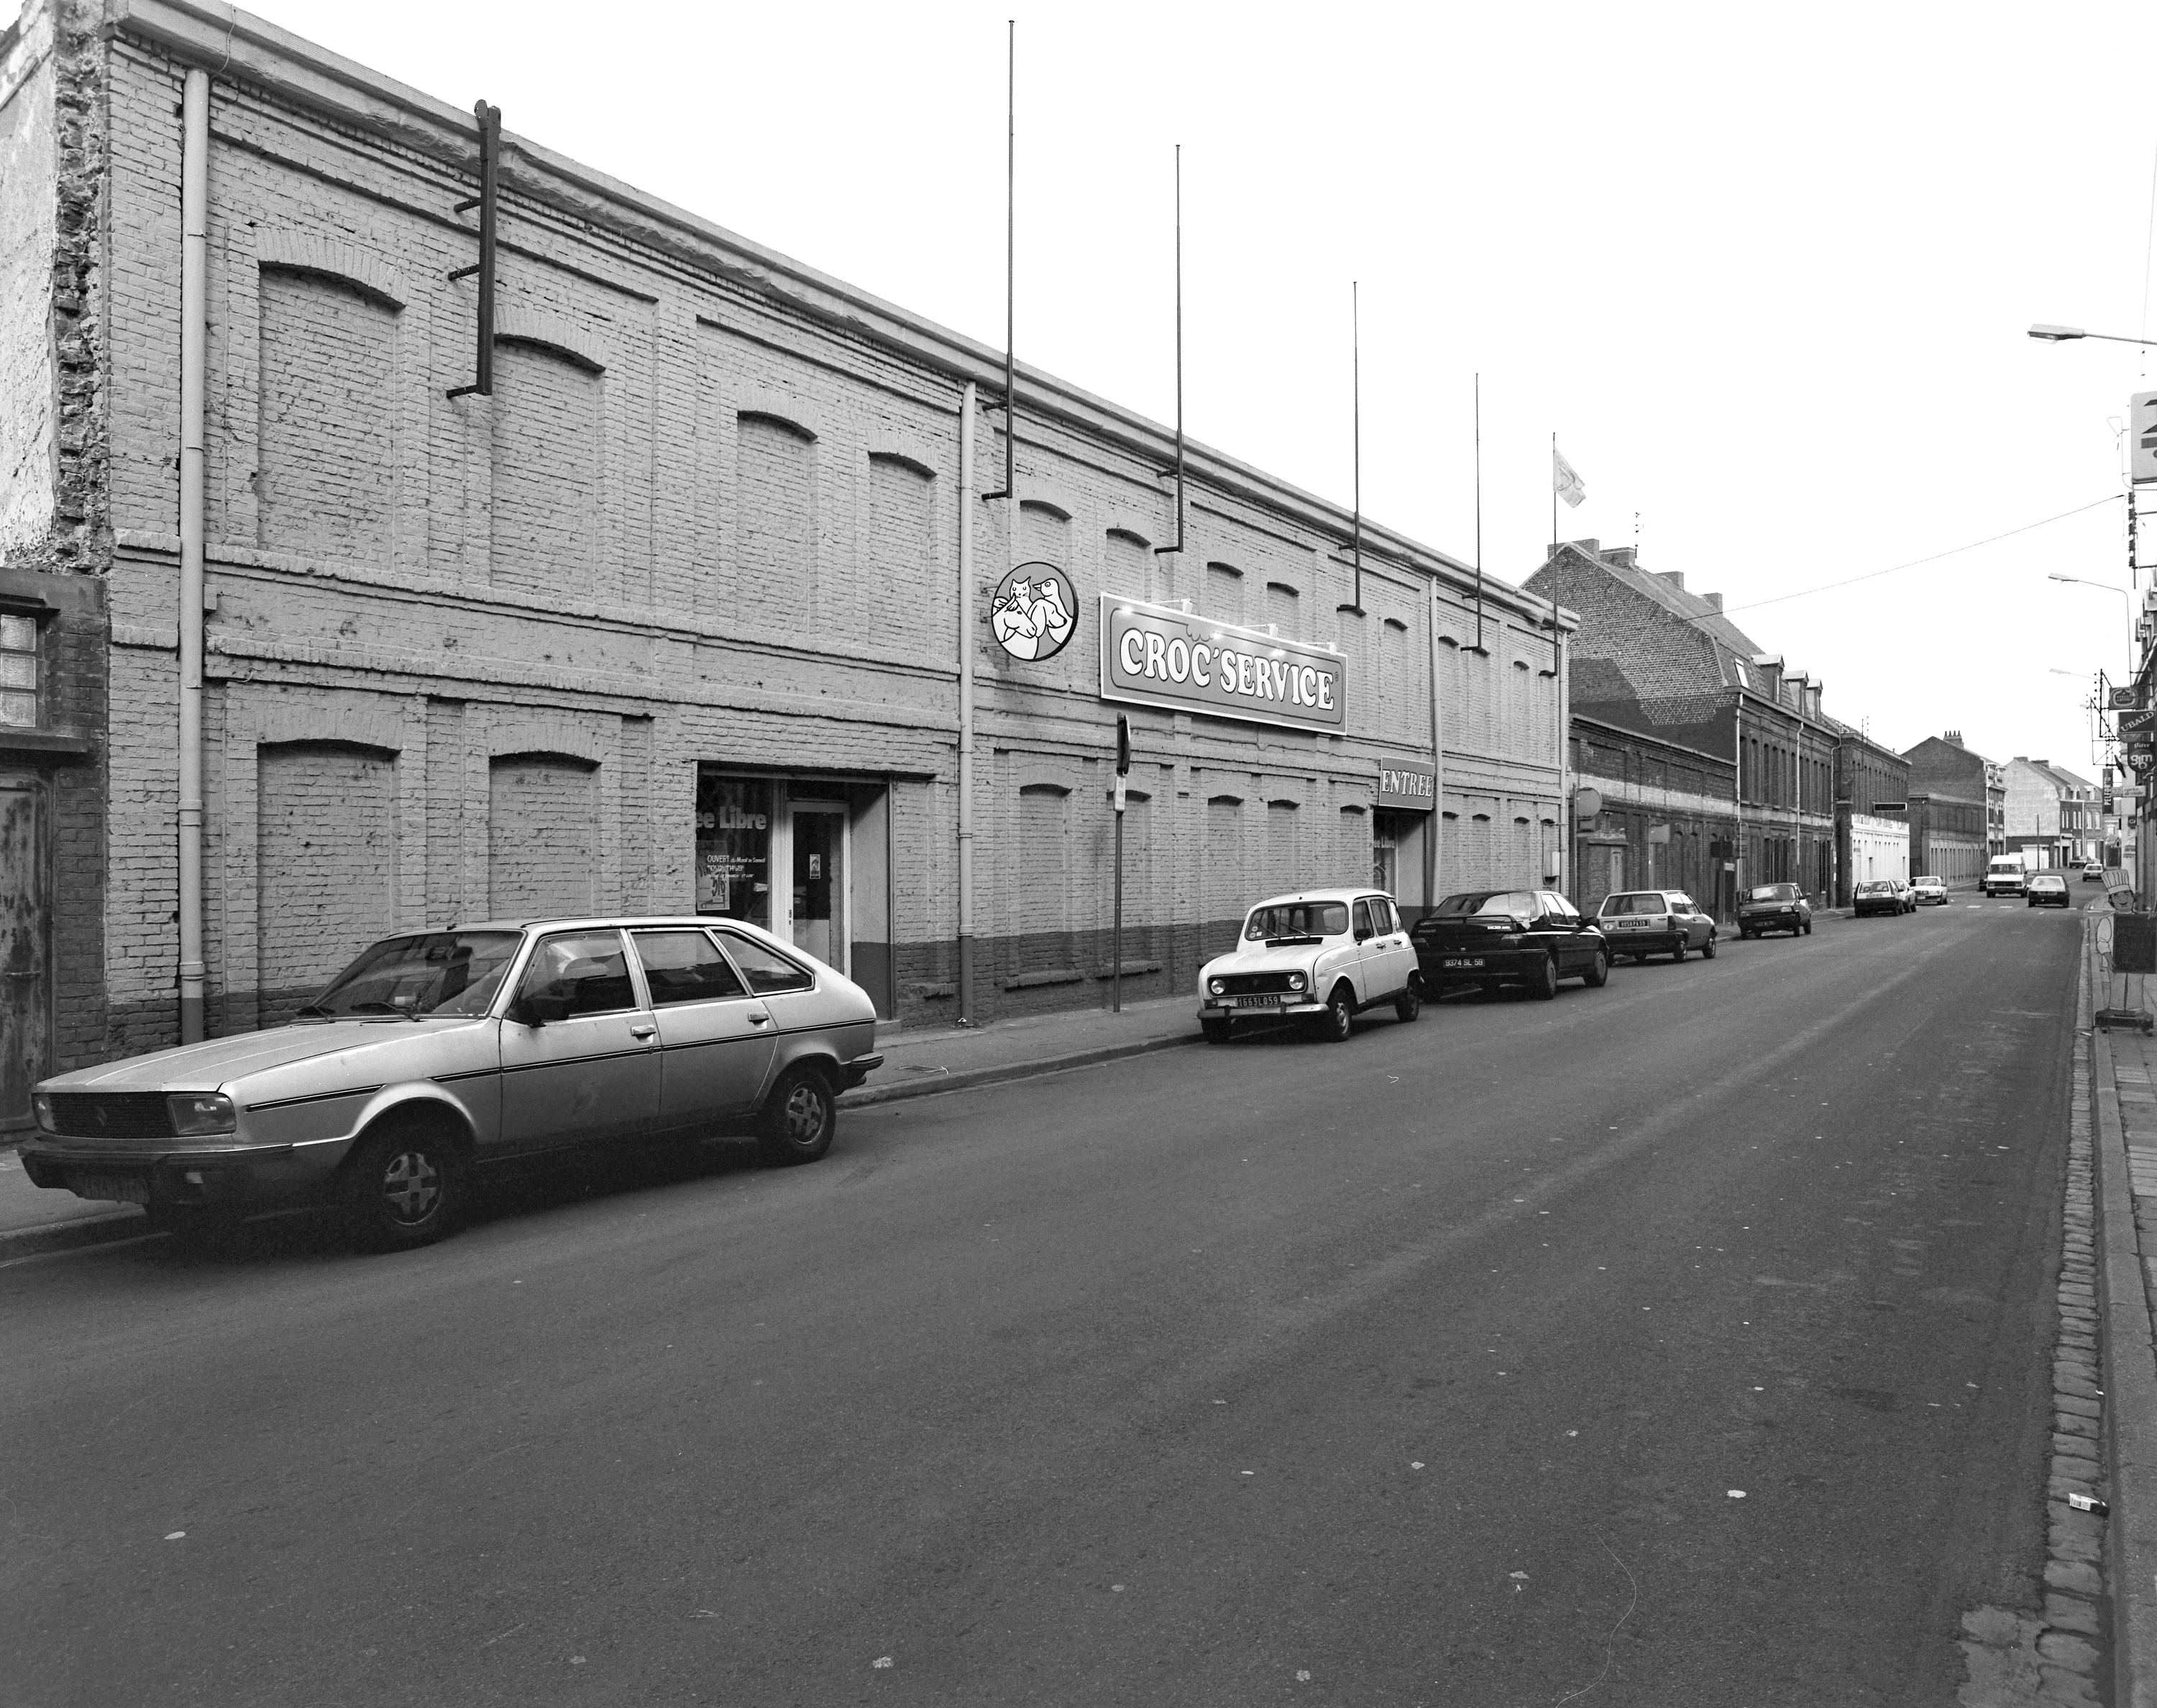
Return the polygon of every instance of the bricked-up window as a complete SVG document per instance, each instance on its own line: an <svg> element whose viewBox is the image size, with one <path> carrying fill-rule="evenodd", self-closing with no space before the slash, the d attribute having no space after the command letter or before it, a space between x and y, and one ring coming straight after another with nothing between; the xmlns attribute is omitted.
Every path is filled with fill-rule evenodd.
<svg viewBox="0 0 2157 1708"><path fill-rule="evenodd" d="M0 613L0 725L21 728L34 727L39 723L39 629L35 618Z"/></svg>
<svg viewBox="0 0 2157 1708"><path fill-rule="evenodd" d="M1299 836L1299 804L1292 800L1274 800L1266 803L1266 872L1259 887L1270 893L1280 893L1304 886L1310 881L1304 872Z"/></svg>
<svg viewBox="0 0 2157 1708"><path fill-rule="evenodd" d="M353 286L333 278L265 268L260 275L258 410L261 463L255 479L260 543L302 553L386 563L391 535L394 477L394 310Z"/></svg>
<svg viewBox="0 0 2157 1708"><path fill-rule="evenodd" d="M596 907L599 804L596 767L584 759L555 754L528 754L497 758L490 767L487 834L489 912L497 918L588 914Z"/></svg>
<svg viewBox="0 0 2157 1708"><path fill-rule="evenodd" d="M1277 581L1269 581L1265 589L1267 620L1275 625L1283 635L1301 638L1300 591L1291 584Z"/></svg>
<svg viewBox="0 0 2157 1708"><path fill-rule="evenodd" d="M1201 613L1218 620L1241 625L1243 621L1243 578L1241 571L1230 564L1212 561L1206 565L1204 598Z"/></svg>
<svg viewBox="0 0 2157 1708"><path fill-rule="evenodd" d="M395 756L386 751L328 743L263 744L257 749L256 842L257 1023L281 1025L367 945L394 929L398 873L398 797Z"/></svg>
<svg viewBox="0 0 2157 1708"><path fill-rule="evenodd" d="M1073 965L1069 934L1070 899L1068 790L1052 784L1022 786L1019 801L1018 870L1012 893L1022 910L1014 923L1014 933L1021 939L1022 970L1060 970Z"/></svg>
<svg viewBox="0 0 2157 1708"><path fill-rule="evenodd" d="M1393 734L1416 728L1411 692L1408 630L1405 624L1390 617L1384 620L1381 630L1380 688L1383 707L1378 723L1380 728Z"/></svg>
<svg viewBox="0 0 2157 1708"><path fill-rule="evenodd" d="M774 416L750 413L739 418L736 492L737 513L734 617L747 627L780 631L806 630L816 605L816 495L813 439L804 430Z"/></svg>
<svg viewBox="0 0 2157 1708"><path fill-rule="evenodd" d="M1068 515L1059 507L1040 501L1024 501L1020 506L1022 561L1047 561L1071 575L1073 568Z"/></svg>
<svg viewBox="0 0 2157 1708"><path fill-rule="evenodd" d="M1224 952L1235 945L1244 910L1256 898L1248 893L1243 879L1245 850L1243 831L1243 802L1240 797L1224 794L1210 796L1206 804L1201 880L1201 958Z"/></svg>
<svg viewBox="0 0 2157 1708"><path fill-rule="evenodd" d="M494 400L493 580L499 584L551 593L559 597L590 597L599 567L598 521L603 476L601 379L597 373L552 347L505 340L497 341Z"/></svg>
<svg viewBox="0 0 2157 1708"><path fill-rule="evenodd" d="M1129 530L1112 528L1105 534L1104 559L1104 591L1126 597L1142 599L1148 597L1153 553L1148 542Z"/></svg>
<svg viewBox="0 0 2157 1708"><path fill-rule="evenodd" d="M913 599L927 599L934 568L934 482L929 471L899 456L873 454L869 458L869 518L868 538L872 589L878 595L899 594Z"/></svg>

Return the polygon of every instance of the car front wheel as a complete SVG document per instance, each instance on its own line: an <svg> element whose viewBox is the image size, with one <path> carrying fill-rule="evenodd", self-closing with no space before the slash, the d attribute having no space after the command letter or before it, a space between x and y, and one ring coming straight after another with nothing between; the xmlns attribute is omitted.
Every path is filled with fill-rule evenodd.
<svg viewBox="0 0 2157 1708"><path fill-rule="evenodd" d="M351 1219L355 1242L363 1250L389 1252L410 1249L437 1241L450 1231L463 1208L465 1171L461 1151L445 1128L432 1123L405 1121L363 1138L346 1166L344 1206Z"/></svg>
<svg viewBox="0 0 2157 1708"><path fill-rule="evenodd" d="M1352 1032L1353 1019L1353 999L1351 987L1344 982L1336 985L1327 1001L1326 1010L1320 1020L1320 1034L1327 1042L1340 1042L1347 1041Z"/></svg>
<svg viewBox="0 0 2157 1708"><path fill-rule="evenodd" d="M827 1080L814 1068L805 1065L788 1069L768 1098L759 1114L758 1134L759 1154L767 1165L790 1165L817 1160L827 1152L836 1129L836 1102Z"/></svg>

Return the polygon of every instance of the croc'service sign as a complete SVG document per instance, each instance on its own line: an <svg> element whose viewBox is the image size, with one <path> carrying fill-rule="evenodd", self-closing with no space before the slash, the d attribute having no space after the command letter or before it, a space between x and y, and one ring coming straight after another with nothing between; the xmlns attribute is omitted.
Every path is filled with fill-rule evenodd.
<svg viewBox="0 0 2157 1708"><path fill-rule="evenodd" d="M1348 690L1346 659L1335 651L1183 612L1183 610L1101 594L1101 696L1105 699L1332 733L1344 729Z"/></svg>

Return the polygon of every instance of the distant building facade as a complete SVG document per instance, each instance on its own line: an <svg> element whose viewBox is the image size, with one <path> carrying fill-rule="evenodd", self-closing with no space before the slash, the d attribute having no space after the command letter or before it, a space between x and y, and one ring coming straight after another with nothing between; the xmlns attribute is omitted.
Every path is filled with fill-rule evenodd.
<svg viewBox="0 0 2157 1708"><path fill-rule="evenodd" d="M1902 754L1910 768L1908 794L1912 842L1912 858L1916 872L1938 874L1950 885L1979 882L1990 855L2005 850L2005 781L1999 765L1964 746L1959 731L1949 730L1943 736L1927 738Z"/></svg>
<svg viewBox="0 0 2157 1708"><path fill-rule="evenodd" d="M1682 889L1704 906L1713 905L1738 828L1735 766L1730 759L1575 713L1571 721L1573 771L1577 790L1593 790L1597 811L1576 816L1576 862L1571 898L1583 912L1593 912L1609 893L1634 888Z"/></svg>
<svg viewBox="0 0 2157 1708"><path fill-rule="evenodd" d="M2103 836L2101 797L2097 785L2048 759L2015 756L2006 766L2006 834L2010 849L2037 848L2050 865L2078 864L2103 857Z"/></svg>
<svg viewBox="0 0 2157 1708"><path fill-rule="evenodd" d="M1561 543L1524 587L1577 614L1570 697L1576 739L1599 749L1616 729L1695 758L1704 787L1728 790L1728 819L1695 898L1728 920L1740 891L1760 883L1789 882L1823 899L1835 891L1840 831L1837 754L1851 733L1823 712L1823 684L1764 650L1722 613L1720 595L1689 593L1680 574L1644 570L1634 550L1587 539ZM1609 828L1576 826L1574 873L1586 888L1611 868L1593 838ZM1625 857L1629 872L1640 864L1637 851Z"/></svg>

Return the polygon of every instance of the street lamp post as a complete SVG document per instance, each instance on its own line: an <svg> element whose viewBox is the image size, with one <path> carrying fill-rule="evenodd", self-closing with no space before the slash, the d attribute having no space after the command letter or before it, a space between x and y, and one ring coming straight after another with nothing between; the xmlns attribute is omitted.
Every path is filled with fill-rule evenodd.
<svg viewBox="0 0 2157 1708"><path fill-rule="evenodd" d="M2132 595L2129 590L2109 583L2080 578L2054 572L2047 572L2047 579L2057 582L2097 588L2113 592L2123 599L2124 615L2132 620ZM2126 680L2132 681L2134 676L2134 640L2130 620L2129 652L2129 665Z"/></svg>
<svg viewBox="0 0 2157 1708"><path fill-rule="evenodd" d="M2029 327L2027 334L2031 338L2045 342L2061 342L2091 338L2156 347L2157 340L2154 340L2088 332L2081 328L2038 323Z"/></svg>

